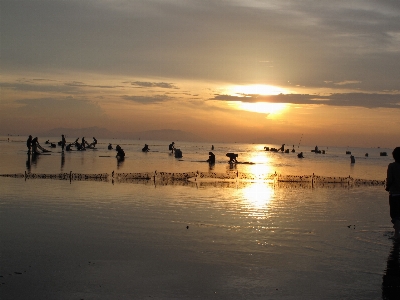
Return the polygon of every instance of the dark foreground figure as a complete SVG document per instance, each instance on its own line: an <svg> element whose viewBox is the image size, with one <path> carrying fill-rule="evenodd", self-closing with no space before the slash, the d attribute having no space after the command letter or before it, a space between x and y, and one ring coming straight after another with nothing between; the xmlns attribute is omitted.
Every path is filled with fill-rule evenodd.
<svg viewBox="0 0 400 300"><path fill-rule="evenodd" d="M395 231L393 238L398 240L400 237L400 147L396 147L393 151L392 154L395 161L389 164L387 169L386 188L385 188L389 193L389 201L391 222L394 224L393 227Z"/></svg>

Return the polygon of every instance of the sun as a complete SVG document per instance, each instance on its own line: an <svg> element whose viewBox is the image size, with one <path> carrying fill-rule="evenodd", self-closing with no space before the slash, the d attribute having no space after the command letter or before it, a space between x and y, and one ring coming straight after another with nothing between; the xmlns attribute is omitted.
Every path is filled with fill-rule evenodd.
<svg viewBox="0 0 400 300"><path fill-rule="evenodd" d="M243 96L260 95L266 96L269 95L276 95L288 93L286 89L280 87L268 85L258 84L253 85L237 85L228 87L227 91L229 95L243 97ZM288 104L284 103L257 102L256 102L233 101L228 104L235 109L240 110L259 113L271 115L272 114L277 114L283 111L288 108Z"/></svg>
<svg viewBox="0 0 400 300"><path fill-rule="evenodd" d="M278 103L258 102L254 103L242 102L238 102L237 104L236 102L237 108L238 109L253 112L261 113L266 114L275 114L280 112L287 108L287 104L285 103Z"/></svg>

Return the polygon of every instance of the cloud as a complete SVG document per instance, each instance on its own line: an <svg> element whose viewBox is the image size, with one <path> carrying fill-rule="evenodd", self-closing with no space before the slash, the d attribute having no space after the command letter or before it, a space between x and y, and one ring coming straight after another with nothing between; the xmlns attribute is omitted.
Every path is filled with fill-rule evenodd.
<svg viewBox="0 0 400 300"><path fill-rule="evenodd" d="M12 82L14 83L6 82L0 82L0 87L3 88L10 89L15 91L24 92L36 92L69 93L74 93L78 91L78 89L74 86L66 86L58 83L56 84L39 84L27 82ZM43 80L38 80L41 81L45 81Z"/></svg>
<svg viewBox="0 0 400 300"><path fill-rule="evenodd" d="M159 82L150 82L134 81L136 82L131 82L131 85L141 87L153 87L169 89L180 89L171 83Z"/></svg>
<svg viewBox="0 0 400 300"><path fill-rule="evenodd" d="M334 83L334 85L348 85L361 83L361 81L353 80L349 80L345 81Z"/></svg>
<svg viewBox="0 0 400 300"><path fill-rule="evenodd" d="M67 97L63 98L51 98L29 99L16 100L15 103L22 105L17 110L19 115L34 116L44 118L70 117L73 124L74 120L84 119L90 117L92 118L105 115L99 105L90 101L81 99L76 99L72 97Z"/></svg>
<svg viewBox="0 0 400 300"><path fill-rule="evenodd" d="M399 1L356 0L347 2L343 1L311 0L229 1L215 0L193 1L138 0L134 1L117 0L113 1L3 0L0 19L2 31L2 72L28 70L37 72L56 70L121 75L131 78L184 78L238 82L245 80L254 83L261 78L281 84L289 80L295 84L310 86L323 85L320 78L341 82L343 74L348 78L357 78L370 90L393 89L398 82L395 78L400 68L399 49L399 40L400 25L398 21L400 10ZM156 83L137 82L135 86L141 87L175 88L169 83ZM261 72L260 65L266 67ZM326 76L333 73L332 79Z"/></svg>
<svg viewBox="0 0 400 300"><path fill-rule="evenodd" d="M124 86L110 85L92 85L86 84L82 82L72 81L74 82L65 83L66 86L77 87L86 87L95 88L108 89L121 88Z"/></svg>
<svg viewBox="0 0 400 300"><path fill-rule="evenodd" d="M400 94L380 94L370 93L372 94L364 93L333 93L335 94L326 95L294 94L283 94L267 96L261 95L244 95L240 96L222 95L218 95L208 100L231 101L238 101L254 103L257 102L282 103L286 103L302 105L308 105L312 104L336 106L349 106L371 108L395 108L400 109Z"/></svg>
<svg viewBox="0 0 400 300"><path fill-rule="evenodd" d="M173 100L175 98L170 97L166 95L145 96L131 96L125 95L121 97L124 99L124 100L136 102L136 103L147 104L161 103Z"/></svg>

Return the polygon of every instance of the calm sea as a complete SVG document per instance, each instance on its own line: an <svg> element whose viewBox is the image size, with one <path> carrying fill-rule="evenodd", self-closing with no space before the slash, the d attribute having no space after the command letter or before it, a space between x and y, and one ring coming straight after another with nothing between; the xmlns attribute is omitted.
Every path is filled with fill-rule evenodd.
<svg viewBox="0 0 400 300"><path fill-rule="evenodd" d="M295 153L275 153L263 150L265 146L277 148L281 145L231 144L214 144L215 166L206 163L212 144L175 142L175 147L181 149L183 157L179 159L168 153L168 142L131 140L99 140L95 150L61 153L61 147L51 148L44 141L58 142L59 138L40 138L41 146L52 151L34 158L28 156L24 137L0 137L0 174L8 174L16 177L0 177L0 299L387 299L398 299L400 289L393 287L400 275L399 258L399 245L389 238L393 233L388 212L388 197L381 182L385 179L387 166L392 160L391 149L318 147L326 154L311 153L315 145L295 147ZM202 174L244 174L258 178L275 173L284 175L363 178L359 184L313 184L307 181L281 183L259 180L226 180L190 181L175 179L173 174L191 172ZM128 173L155 174L169 173L167 180L129 179ZM107 150L108 143L121 145L127 155L124 161L118 163L114 150ZM237 152L240 164L229 166L226 152ZM70 172L81 175L76 177L40 178L43 174L52 175ZM110 176L98 178L83 174L106 174ZM140 151L146 142L151 152ZM350 151L355 158L353 165L346 151ZM301 150L305 159L296 158ZM380 152L387 152L389 156L380 156Z"/></svg>

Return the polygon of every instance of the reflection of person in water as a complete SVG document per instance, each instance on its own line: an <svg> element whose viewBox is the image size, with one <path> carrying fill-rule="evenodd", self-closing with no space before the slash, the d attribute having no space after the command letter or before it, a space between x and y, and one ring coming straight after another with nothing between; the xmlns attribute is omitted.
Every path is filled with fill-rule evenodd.
<svg viewBox="0 0 400 300"><path fill-rule="evenodd" d="M391 221L394 225L395 232L393 238L398 239L400 238L400 147L396 147L392 153L395 162L390 163L388 166L387 172L386 185L385 189L389 192L389 197L390 213Z"/></svg>
<svg viewBox="0 0 400 300"><path fill-rule="evenodd" d="M215 164L215 155L211 152L209 152L209 157L207 161L209 164Z"/></svg>
<svg viewBox="0 0 400 300"><path fill-rule="evenodd" d="M125 152L124 151L118 144L116 147L117 154L116 157L121 160L123 160L125 156Z"/></svg>
<svg viewBox="0 0 400 300"><path fill-rule="evenodd" d="M150 151L150 150L147 144L145 144L145 145L142 149L143 152L147 152Z"/></svg>
<svg viewBox="0 0 400 300"><path fill-rule="evenodd" d="M65 162L65 156L63 152L62 151L61 158L61 171L63 171L63 169Z"/></svg>
<svg viewBox="0 0 400 300"><path fill-rule="evenodd" d="M384 274L382 278L382 299L394 300L395 298L396 300L400 299L400 258L399 254L400 250L400 245L399 241L394 241L393 246L387 260L387 266Z"/></svg>
<svg viewBox="0 0 400 300"><path fill-rule="evenodd" d="M29 173L31 170L31 156L29 152L28 153L28 157L26 163L26 167Z"/></svg>

